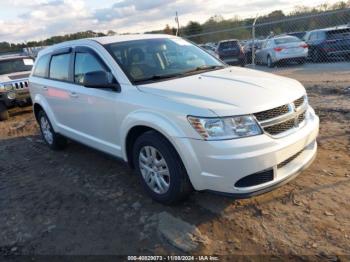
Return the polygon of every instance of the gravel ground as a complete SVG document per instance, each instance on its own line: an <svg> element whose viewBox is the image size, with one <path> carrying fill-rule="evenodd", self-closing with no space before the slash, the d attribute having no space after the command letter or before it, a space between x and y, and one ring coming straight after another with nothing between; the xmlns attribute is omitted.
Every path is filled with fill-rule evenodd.
<svg viewBox="0 0 350 262"><path fill-rule="evenodd" d="M181 254L248 254L252 255L271 254L277 257L311 255L318 259L334 259L342 255L350 255L350 92L350 84L342 76L330 83L316 77L311 71L307 81L303 81L303 73L295 74L293 69L275 69L275 72L294 77L302 81L307 87L311 103L321 118L318 156L311 167L290 183L270 193L246 200L236 200L207 193L194 193L188 201L178 206L168 207L154 202L146 196L136 176L121 162L109 156L73 142L63 152L52 152L42 141L30 108L19 109L12 112L11 119L0 124L0 255L28 254L33 255L90 255Z"/></svg>

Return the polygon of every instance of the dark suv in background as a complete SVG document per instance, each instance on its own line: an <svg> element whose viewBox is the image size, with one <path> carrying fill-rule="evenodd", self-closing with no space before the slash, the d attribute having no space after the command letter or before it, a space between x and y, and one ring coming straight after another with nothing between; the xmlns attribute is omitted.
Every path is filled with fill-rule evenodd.
<svg viewBox="0 0 350 262"><path fill-rule="evenodd" d="M304 38L309 47L309 56L313 62L317 62L326 61L330 58L344 57L348 59L350 58L350 27L343 27L341 28L331 28L315 30L308 32Z"/></svg>
<svg viewBox="0 0 350 262"><path fill-rule="evenodd" d="M238 40L232 39L228 40L220 41L217 46L216 51L216 52L221 60L228 64L233 65L239 65L244 66L245 64L244 60L245 61L243 49Z"/></svg>

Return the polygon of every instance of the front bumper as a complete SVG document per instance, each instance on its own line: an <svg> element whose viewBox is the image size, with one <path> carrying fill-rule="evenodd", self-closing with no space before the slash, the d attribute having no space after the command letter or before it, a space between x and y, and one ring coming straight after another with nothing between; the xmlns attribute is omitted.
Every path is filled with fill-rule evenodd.
<svg viewBox="0 0 350 262"><path fill-rule="evenodd" d="M310 108L305 125L293 133L281 138L276 139L265 134L257 136L240 139L217 141L207 141L183 138L177 138L176 146L188 172L191 182L196 190L207 190L234 195L238 197L244 197L266 192L290 180L298 174L309 165L315 157L317 149L316 136L317 138L319 127L319 118L315 115L314 111ZM272 169L273 171L273 180L262 184L246 187L236 187L235 184L241 179L250 175ZM278 167L278 165L296 155L298 156L282 167Z"/></svg>
<svg viewBox="0 0 350 262"><path fill-rule="evenodd" d="M0 101L2 101L6 106L7 107L21 106L24 105L31 104L31 100L29 90L27 89L23 90L18 90L7 92L0 92ZM13 93L16 95L13 97L9 96L9 93Z"/></svg>

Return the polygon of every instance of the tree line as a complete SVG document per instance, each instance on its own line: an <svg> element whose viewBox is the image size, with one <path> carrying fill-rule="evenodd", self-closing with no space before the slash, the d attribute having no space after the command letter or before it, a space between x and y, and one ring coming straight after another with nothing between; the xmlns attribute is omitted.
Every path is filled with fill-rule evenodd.
<svg viewBox="0 0 350 262"><path fill-rule="evenodd" d="M259 38L264 38L272 32L276 34L291 32L306 31L314 29L340 25L350 23L350 0L346 1L340 1L334 4L325 4L315 7L298 6L291 12L286 14L281 10L276 10L268 14L258 18L256 26L256 36ZM214 15L203 23L194 21L190 21L187 25L180 28L179 33L182 36L187 37L191 40L198 43L211 42L216 42L220 40L232 38L243 39L247 39L251 38L251 27L255 18L248 18L242 19L237 16L229 19L225 19L220 15ZM105 33L88 30L88 31L51 37L41 41L29 41L25 43L18 43L0 42L0 53L7 52L20 51L27 47L47 46L66 41L101 36L114 35L117 33L111 30ZM146 32L147 33L163 33L173 35L177 32L177 28L166 25L165 29ZM289 21L287 20L300 17L300 19ZM331 13L335 10L339 10L341 12ZM273 21L281 21L276 23Z"/></svg>
<svg viewBox="0 0 350 262"><path fill-rule="evenodd" d="M276 10L266 15L258 17L256 24L256 38L266 38L270 33L277 34L307 31L315 29L337 26L346 24L350 25L350 0L347 1L342 1L332 4L324 4L314 7L300 6L296 6L292 12L286 14L281 10ZM214 15L205 22L201 24L192 20L185 26L180 28L180 35L188 38L196 43L215 42L225 39L235 38L242 40L252 38L252 26L255 18L251 18L241 19L237 16L230 19L225 19L220 15ZM176 28L171 28L167 25L162 31L154 31L151 33L161 33L174 34Z"/></svg>

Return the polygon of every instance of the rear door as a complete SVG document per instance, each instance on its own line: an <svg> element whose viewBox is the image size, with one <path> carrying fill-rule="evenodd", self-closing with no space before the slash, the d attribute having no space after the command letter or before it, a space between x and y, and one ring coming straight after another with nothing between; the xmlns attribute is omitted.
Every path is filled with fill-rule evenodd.
<svg viewBox="0 0 350 262"><path fill-rule="evenodd" d="M49 64L47 81L45 83L42 87L42 91L45 96L48 103L56 119L56 123L60 130L58 130L64 134L68 128L69 124L68 120L74 109L71 103L71 97L70 95L74 88L72 81L71 67L72 67L72 48L63 48L65 49L58 50L53 53L50 58Z"/></svg>

